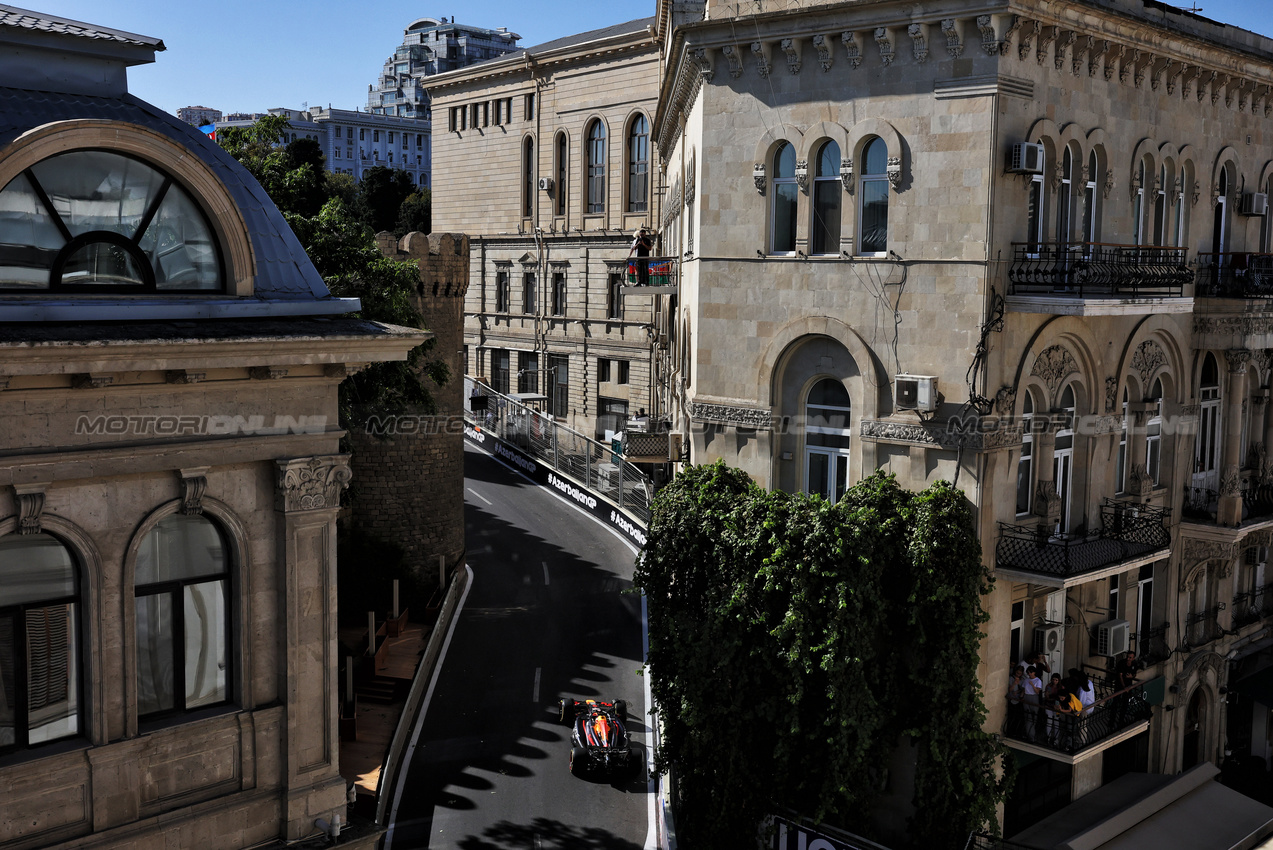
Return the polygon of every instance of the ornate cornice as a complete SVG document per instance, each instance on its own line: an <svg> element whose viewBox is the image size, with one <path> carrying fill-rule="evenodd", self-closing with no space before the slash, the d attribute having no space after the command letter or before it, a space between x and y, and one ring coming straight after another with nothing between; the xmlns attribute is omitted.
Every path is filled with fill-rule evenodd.
<svg viewBox="0 0 1273 850"><path fill-rule="evenodd" d="M771 429L773 425L772 411L766 408L753 408L712 403L690 402L690 417L696 421L714 423L765 430Z"/></svg>
<svg viewBox="0 0 1273 850"><path fill-rule="evenodd" d="M1020 426L1010 424L1010 420L984 419L921 423L880 420L862 420L857 431L861 438L875 442L955 448L962 447L974 450L990 450L1016 447L1022 445L1022 430Z"/></svg>
<svg viewBox="0 0 1273 850"><path fill-rule="evenodd" d="M285 513L321 509L339 508L340 492L348 486L352 476L348 455L330 455L276 461L276 509Z"/></svg>

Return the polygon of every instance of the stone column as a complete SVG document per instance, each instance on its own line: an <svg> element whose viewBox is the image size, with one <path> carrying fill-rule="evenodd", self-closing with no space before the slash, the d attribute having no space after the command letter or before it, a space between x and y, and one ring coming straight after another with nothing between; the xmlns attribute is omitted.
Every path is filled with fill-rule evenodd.
<svg viewBox="0 0 1273 850"><path fill-rule="evenodd" d="M284 804L285 838L294 841L312 833L315 818L332 819L334 813L345 811L345 784L338 771L338 669L336 584L336 523L340 492L348 486L351 476L347 455L327 455L276 461L276 511L279 515L278 562L280 570L279 625L283 640L281 664L286 712L284 750Z"/></svg>
<svg viewBox="0 0 1273 850"><path fill-rule="evenodd" d="M1221 525L1234 526L1240 523L1242 516L1242 501L1239 485L1239 472L1242 460L1242 412L1246 386L1246 367L1251 357L1250 351L1243 349L1234 349L1224 352L1229 365L1228 380L1226 388L1219 503L1216 521Z"/></svg>
<svg viewBox="0 0 1273 850"><path fill-rule="evenodd" d="M1273 416L1268 415L1270 396L1270 389L1261 389L1251 394L1255 405L1253 412L1253 430L1262 436L1258 449L1260 467L1258 471L1261 484L1273 483Z"/></svg>
<svg viewBox="0 0 1273 850"><path fill-rule="evenodd" d="M1157 403L1153 401L1128 402L1128 414L1129 420L1126 457L1127 469L1126 493L1138 497L1149 496L1152 492L1154 484L1147 470L1147 423L1157 410Z"/></svg>

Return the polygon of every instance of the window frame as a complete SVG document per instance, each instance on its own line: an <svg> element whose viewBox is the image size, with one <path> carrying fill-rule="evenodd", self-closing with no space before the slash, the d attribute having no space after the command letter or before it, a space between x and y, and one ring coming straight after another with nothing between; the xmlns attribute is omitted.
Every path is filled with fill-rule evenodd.
<svg viewBox="0 0 1273 850"><path fill-rule="evenodd" d="M889 236L888 218L889 194L891 186L887 173L888 149L886 140L880 136L870 136L865 139L861 145L862 154L860 158L863 165L862 172L858 179L856 250L856 256L883 258L887 256ZM881 189L884 202L884 238L881 251L867 251L863 249L864 244L863 231L866 220L867 190L869 186L873 192ZM870 172L868 156L872 148L876 144L880 145L884 152L884 170L879 172Z"/></svg>
<svg viewBox="0 0 1273 850"><path fill-rule="evenodd" d="M843 222L842 184L840 174L842 155L839 145L834 139L825 139L818 148L816 153L810 209L810 254L817 256L839 256ZM834 202L827 207L833 207L836 213L833 229L825 220L821 220L819 214L821 207L819 200L827 193L832 194ZM823 158L830 146L836 146L835 162L827 169L830 173L823 173Z"/></svg>
<svg viewBox="0 0 1273 850"><path fill-rule="evenodd" d="M627 155L627 188L626 211L631 214L649 212L650 136L649 121L644 114L639 113L630 121L625 148Z"/></svg>
<svg viewBox="0 0 1273 850"><path fill-rule="evenodd" d="M607 134L605 124L600 118L595 118L588 126L585 147L585 212L590 215L605 214L607 197L606 186L606 161L607 153L606 146Z"/></svg>
<svg viewBox="0 0 1273 850"><path fill-rule="evenodd" d="M769 159L771 171L770 184L771 188L769 236L769 253L774 256L795 256L798 245L798 231L799 187L795 173L796 153L795 145L783 139L774 149ZM780 164L790 151L791 174L787 174ZM779 233L780 220L788 226ZM791 247L782 247L788 240ZM780 212L786 213L785 221ZM780 202L784 208L780 211Z"/></svg>

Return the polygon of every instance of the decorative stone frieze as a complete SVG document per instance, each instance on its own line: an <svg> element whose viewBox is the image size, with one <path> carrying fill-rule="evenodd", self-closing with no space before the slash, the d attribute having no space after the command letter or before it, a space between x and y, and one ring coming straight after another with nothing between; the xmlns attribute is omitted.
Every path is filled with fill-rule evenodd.
<svg viewBox="0 0 1273 850"><path fill-rule="evenodd" d="M178 471L182 495L180 513L189 516L202 514L202 500L207 488L207 473L210 468L205 466L182 469Z"/></svg>
<svg viewBox="0 0 1273 850"><path fill-rule="evenodd" d="M1038 377L1046 383L1050 392L1054 395L1062 382L1066 377L1079 371L1078 365L1072 354L1064 347L1060 345L1054 345L1043 351L1036 359L1033 365L1031 375Z"/></svg>
<svg viewBox="0 0 1273 850"><path fill-rule="evenodd" d="M1103 70L1103 76L1106 81L1112 81L1114 75L1118 68L1120 61L1122 60L1125 49L1124 45L1110 43L1110 48L1106 55L1105 64Z"/></svg>
<svg viewBox="0 0 1273 850"><path fill-rule="evenodd" d="M1149 379L1157 370L1166 364L1167 360L1165 353L1155 340L1146 340L1139 345L1133 354L1130 366L1140 375L1142 392L1148 394L1150 390Z"/></svg>
<svg viewBox="0 0 1273 850"><path fill-rule="evenodd" d="M259 380L277 380L288 376L288 369L284 367L274 366L258 366L249 368L249 373L251 378Z"/></svg>
<svg viewBox="0 0 1273 850"><path fill-rule="evenodd" d="M829 71L833 64L832 47L830 40L823 34L818 34L813 36L812 43L819 56L819 61L821 69L825 72Z"/></svg>
<svg viewBox="0 0 1273 850"><path fill-rule="evenodd" d="M841 41L845 48L847 57L852 69L857 69L860 65L862 61L861 49L857 42L856 33L849 31L841 32Z"/></svg>
<svg viewBox="0 0 1273 850"><path fill-rule="evenodd" d="M78 389L99 389L109 386L114 383L114 375L102 373L75 374L72 379L72 387Z"/></svg>
<svg viewBox="0 0 1273 850"><path fill-rule="evenodd" d="M946 40L946 44L948 55L952 58L958 58L962 55L963 47L956 19L943 19L941 22L941 28Z"/></svg>
<svg viewBox="0 0 1273 850"><path fill-rule="evenodd" d="M1170 58L1166 58L1161 65L1151 68L1150 81L1151 90L1157 91L1161 86L1164 74L1169 72L1175 61Z"/></svg>
<svg viewBox="0 0 1273 850"><path fill-rule="evenodd" d="M1103 197L1104 199L1108 199L1116 185L1116 182L1112 170L1107 168L1105 172L1105 177L1102 189Z"/></svg>
<svg viewBox="0 0 1273 850"><path fill-rule="evenodd" d="M1000 416L1011 416L1015 411L1015 404L1017 395L1017 391L1015 387L1005 386L1000 388L996 394L994 401L994 412Z"/></svg>
<svg viewBox="0 0 1273 850"><path fill-rule="evenodd" d="M1190 564L1198 562L1213 560L1232 560L1238 556L1238 545L1234 542L1207 540L1183 537L1183 561Z"/></svg>
<svg viewBox="0 0 1273 850"><path fill-rule="evenodd" d="M797 74L800 72L802 65L799 39L789 38L781 39L780 45L786 56L788 69L791 74Z"/></svg>
<svg viewBox="0 0 1273 850"><path fill-rule="evenodd" d="M768 54L768 48L766 44L760 41L755 41L751 43L750 49L757 61L757 68L758 72L762 78L767 78L772 70L772 64Z"/></svg>
<svg viewBox="0 0 1273 850"><path fill-rule="evenodd" d="M887 28L879 27L874 30L873 36L879 48L881 59L884 66L887 67L891 65L895 54L893 46L890 40Z"/></svg>
<svg viewBox="0 0 1273 850"><path fill-rule="evenodd" d="M206 372L181 369L183 370L168 370L165 375L165 379L167 383L182 385L200 383L206 379Z"/></svg>
<svg viewBox="0 0 1273 850"><path fill-rule="evenodd" d="M1165 75L1166 91L1168 95L1174 94L1177 87L1177 83L1184 73L1190 66L1186 63L1173 62Z"/></svg>
<svg viewBox="0 0 1273 850"><path fill-rule="evenodd" d="M742 64L740 51L736 45L724 45L721 49L722 54L725 56L729 64L729 72L731 77L736 78L741 77L742 71Z"/></svg>
<svg viewBox="0 0 1273 850"><path fill-rule="evenodd" d="M913 23L909 25L907 32L912 41L913 54L914 58L917 63L923 63L926 59L928 55L928 48L924 32L924 26L919 23Z"/></svg>
<svg viewBox="0 0 1273 850"><path fill-rule="evenodd" d="M868 441L939 447L953 449L961 447L976 451L1018 447L1022 444L1022 429L1008 420L1000 420L987 418L919 423L884 420L864 420L859 424L858 435Z"/></svg>
<svg viewBox="0 0 1273 850"><path fill-rule="evenodd" d="M41 519L45 504L45 495L49 482L14 485L13 489L18 509L18 523L17 532L22 535L37 534L42 533Z"/></svg>
<svg viewBox="0 0 1273 850"><path fill-rule="evenodd" d="M340 492L347 488L352 477L348 455L330 455L276 461L276 509L286 513L297 511L339 508Z"/></svg>
<svg viewBox="0 0 1273 850"><path fill-rule="evenodd" d="M1079 39L1073 48L1071 66L1071 71L1074 76L1079 77L1084 66L1083 56L1092 50L1096 42L1096 37L1088 35Z"/></svg>
<svg viewBox="0 0 1273 850"><path fill-rule="evenodd" d="M1111 376L1105 377L1105 413L1114 413L1118 406L1117 394L1118 380Z"/></svg>
<svg viewBox="0 0 1273 850"><path fill-rule="evenodd" d="M1097 71L1102 69L1105 63L1105 59L1113 44L1108 40L1098 40L1100 41L1089 50L1088 65L1088 73L1089 77L1095 77Z"/></svg>
<svg viewBox="0 0 1273 850"><path fill-rule="evenodd" d="M1047 28L1039 33L1039 40L1036 52L1036 61L1038 65L1042 66L1048 57L1050 47L1058 38L1060 34L1060 27L1054 26Z"/></svg>
<svg viewBox="0 0 1273 850"><path fill-rule="evenodd" d="M1220 477L1220 482L1219 495L1222 497L1236 497L1240 495L1240 472L1237 464L1233 464L1226 467Z"/></svg>
<svg viewBox="0 0 1273 850"><path fill-rule="evenodd" d="M772 411L766 408L751 408L711 403L691 402L691 418L696 421L717 423L739 427L766 430L771 429L773 425Z"/></svg>
<svg viewBox="0 0 1273 850"><path fill-rule="evenodd" d="M1006 56L1011 48L1012 38L1027 22L1020 15L1011 15L1011 21L1002 34L999 44L999 55Z"/></svg>

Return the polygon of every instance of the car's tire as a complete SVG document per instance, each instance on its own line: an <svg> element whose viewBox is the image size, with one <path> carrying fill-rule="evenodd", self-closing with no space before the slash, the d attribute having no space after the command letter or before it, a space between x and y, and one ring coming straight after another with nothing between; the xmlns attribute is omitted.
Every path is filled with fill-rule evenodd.
<svg viewBox="0 0 1273 850"><path fill-rule="evenodd" d="M571 746L569 766L570 772L575 775L581 775L586 768L587 758L586 750L579 746Z"/></svg>
<svg viewBox="0 0 1273 850"><path fill-rule="evenodd" d="M564 698L559 701L560 709L559 719L564 723L571 719L574 713L575 700L570 698Z"/></svg>
<svg viewBox="0 0 1273 850"><path fill-rule="evenodd" d="M614 704L616 713L620 720L626 721L628 716L627 711L627 701L619 699L615 701Z"/></svg>

